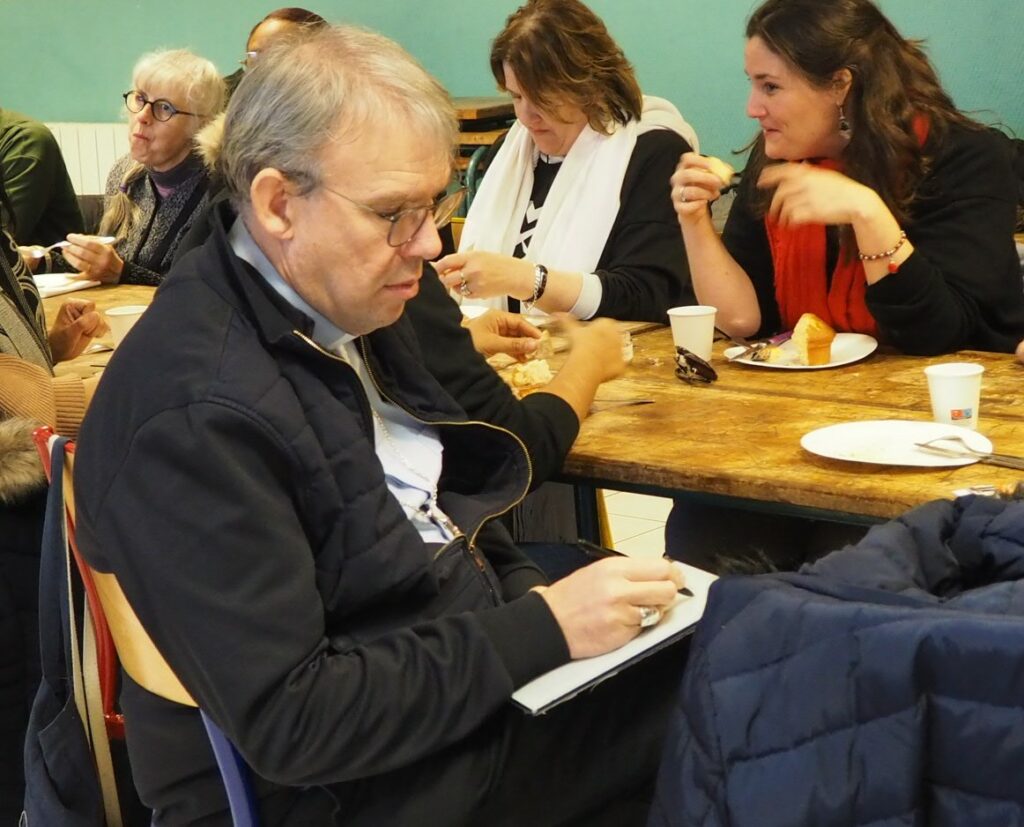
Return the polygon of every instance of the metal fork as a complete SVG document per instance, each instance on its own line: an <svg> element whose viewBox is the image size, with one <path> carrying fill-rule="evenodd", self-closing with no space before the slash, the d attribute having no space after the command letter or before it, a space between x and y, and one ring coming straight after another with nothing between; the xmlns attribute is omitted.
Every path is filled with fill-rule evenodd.
<svg viewBox="0 0 1024 827"><path fill-rule="evenodd" d="M925 450L951 457L968 458L974 458L983 463L1020 470L1024 470L1024 457L999 453L978 451L973 448L961 437L957 435L947 435L920 443L915 443L916 446ZM961 447L957 448L944 447L934 444L940 442L958 443Z"/></svg>

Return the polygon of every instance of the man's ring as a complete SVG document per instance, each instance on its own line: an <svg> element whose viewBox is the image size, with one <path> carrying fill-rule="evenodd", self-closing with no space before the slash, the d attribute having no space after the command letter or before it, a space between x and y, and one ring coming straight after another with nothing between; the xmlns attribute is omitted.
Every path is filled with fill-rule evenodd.
<svg viewBox="0 0 1024 827"><path fill-rule="evenodd" d="M679 193L678 202L680 205L685 204L687 200L685 192L685 185L679 187Z"/></svg>
<svg viewBox="0 0 1024 827"><path fill-rule="evenodd" d="M465 278L462 278L458 288L460 295L467 297L471 296L471 290L469 285Z"/></svg>
<svg viewBox="0 0 1024 827"><path fill-rule="evenodd" d="M655 607L647 606L640 606L640 628L647 628L655 625L661 620L662 614L661 610Z"/></svg>

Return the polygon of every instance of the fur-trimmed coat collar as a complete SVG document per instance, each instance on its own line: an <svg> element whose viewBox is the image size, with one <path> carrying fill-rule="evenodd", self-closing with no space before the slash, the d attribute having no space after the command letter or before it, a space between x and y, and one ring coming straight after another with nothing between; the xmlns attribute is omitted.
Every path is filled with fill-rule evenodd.
<svg viewBox="0 0 1024 827"><path fill-rule="evenodd" d="M43 468L32 439L32 433L37 424L31 421L22 419L7 419L0 422L0 505L11 504L38 490L47 484Z"/></svg>

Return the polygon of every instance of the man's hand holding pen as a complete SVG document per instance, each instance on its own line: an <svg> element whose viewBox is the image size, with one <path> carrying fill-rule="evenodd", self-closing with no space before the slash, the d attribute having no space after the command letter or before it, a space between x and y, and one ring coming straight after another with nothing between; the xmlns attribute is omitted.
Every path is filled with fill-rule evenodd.
<svg viewBox="0 0 1024 827"><path fill-rule="evenodd" d="M617 557L629 557L621 552L601 546L581 538L577 542L577 547L588 556L596 560ZM678 593L687 597L694 597L694 593L684 585L678 589Z"/></svg>

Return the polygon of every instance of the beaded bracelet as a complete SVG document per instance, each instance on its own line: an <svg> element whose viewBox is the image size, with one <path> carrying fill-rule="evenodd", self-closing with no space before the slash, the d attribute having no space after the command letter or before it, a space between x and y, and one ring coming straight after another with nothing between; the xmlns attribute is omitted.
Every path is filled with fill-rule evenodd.
<svg viewBox="0 0 1024 827"><path fill-rule="evenodd" d="M907 235L905 231L901 229L899 238L897 242L891 249L875 254L869 254L859 253L858 256L861 262L874 261L889 258L888 269L890 273L896 273L899 266L893 259L896 254L901 248L907 240Z"/></svg>
<svg viewBox="0 0 1024 827"><path fill-rule="evenodd" d="M546 290L548 271L544 265L540 264L536 264L534 268L534 286L531 298L523 302L523 310L528 313L535 304L544 294Z"/></svg>

